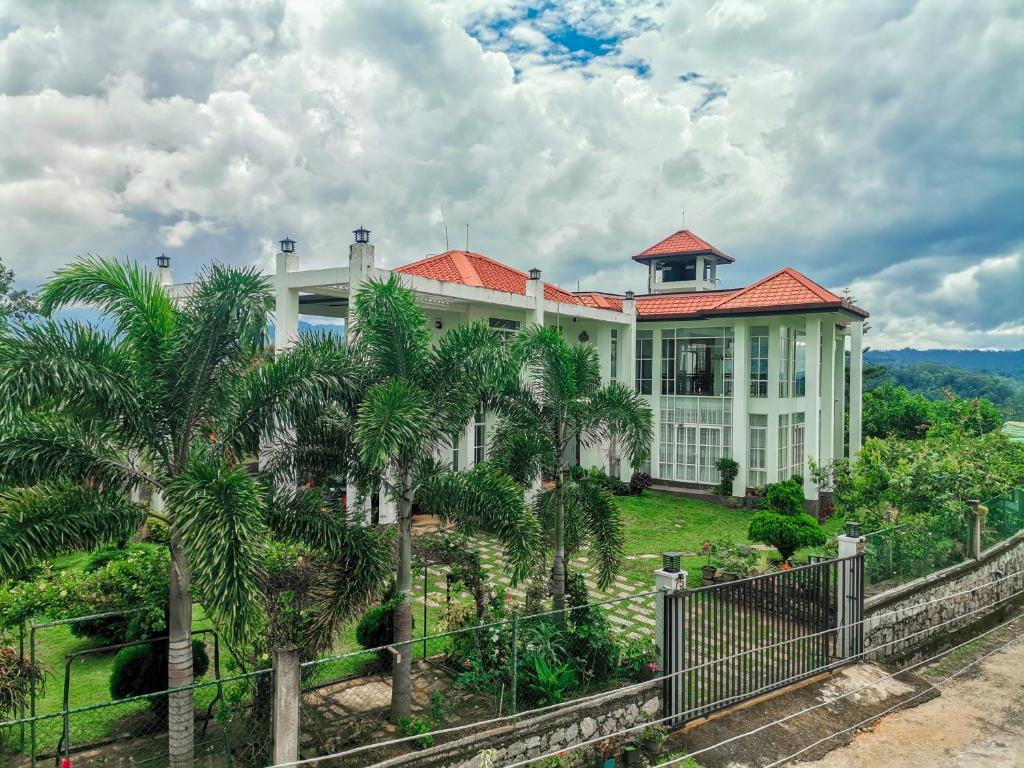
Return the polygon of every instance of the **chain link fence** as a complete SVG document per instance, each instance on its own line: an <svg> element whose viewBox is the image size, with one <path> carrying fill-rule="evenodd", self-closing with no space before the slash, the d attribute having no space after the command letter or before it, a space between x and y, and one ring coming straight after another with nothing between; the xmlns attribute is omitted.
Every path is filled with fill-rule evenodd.
<svg viewBox="0 0 1024 768"><path fill-rule="evenodd" d="M877 592L971 559L971 543L972 509L966 508L962 514L950 517L939 525L905 524L882 529L866 534L865 551L865 578L869 591ZM1024 488L1016 488L1008 493L983 502L982 506L989 510L982 523L982 549L987 548L1024 530Z"/></svg>
<svg viewBox="0 0 1024 768"><path fill-rule="evenodd" d="M391 645L303 663L301 675L300 750L303 757L321 756L372 745L370 749L323 763L340 767L371 765L390 757L473 733L473 728L463 728L452 734L432 735L432 731L483 723L492 719L572 701L577 698L652 679L659 675L654 630L655 591L627 595L597 602L584 602L585 590L570 590L565 610L520 615L512 609L513 601L499 591L482 615L466 617L455 608L437 623L442 626L468 623L448 631L414 639L406 646L412 654L411 715L394 724L388 723L391 703L391 667L399 648ZM407 738L401 744L388 744L395 739Z"/></svg>

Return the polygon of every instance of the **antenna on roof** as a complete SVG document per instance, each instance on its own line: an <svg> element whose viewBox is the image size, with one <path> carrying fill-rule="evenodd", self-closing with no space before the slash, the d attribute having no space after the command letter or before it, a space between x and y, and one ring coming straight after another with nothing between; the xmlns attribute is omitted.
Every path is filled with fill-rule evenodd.
<svg viewBox="0 0 1024 768"><path fill-rule="evenodd" d="M450 250L449 243L448 232L444 210L443 205L440 206L440 207L445 235L445 239L446 243L445 251Z"/></svg>
<svg viewBox="0 0 1024 768"><path fill-rule="evenodd" d="M685 229L685 209L681 209L681 223L682 229Z"/></svg>
<svg viewBox="0 0 1024 768"><path fill-rule="evenodd" d="M469 249L469 241L470 225L467 221L466 226L466 244L465 249L468 253Z"/></svg>

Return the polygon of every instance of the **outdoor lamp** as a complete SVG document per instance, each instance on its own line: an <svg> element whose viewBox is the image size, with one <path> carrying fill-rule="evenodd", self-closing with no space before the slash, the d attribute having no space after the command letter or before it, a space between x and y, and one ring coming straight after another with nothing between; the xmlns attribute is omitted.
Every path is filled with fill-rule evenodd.
<svg viewBox="0 0 1024 768"><path fill-rule="evenodd" d="M156 258L156 263L159 268L165 269L169 268L170 264L170 257L168 257L164 254L162 254Z"/></svg>
<svg viewBox="0 0 1024 768"><path fill-rule="evenodd" d="M539 280L541 276L541 269L534 267L529 270L529 278L532 280Z"/></svg>
<svg viewBox="0 0 1024 768"><path fill-rule="evenodd" d="M287 237L280 241L280 247L282 253L293 253L295 248L295 241L291 240L291 239Z"/></svg>
<svg viewBox="0 0 1024 768"><path fill-rule="evenodd" d="M355 238L355 243L368 243L369 239L370 231L366 229L361 225L358 229L353 231Z"/></svg>

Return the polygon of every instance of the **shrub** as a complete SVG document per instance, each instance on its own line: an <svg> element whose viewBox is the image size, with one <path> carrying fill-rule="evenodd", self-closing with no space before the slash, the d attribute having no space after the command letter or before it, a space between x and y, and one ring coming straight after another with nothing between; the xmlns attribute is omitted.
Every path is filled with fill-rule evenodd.
<svg viewBox="0 0 1024 768"><path fill-rule="evenodd" d="M549 664L547 659L540 655L530 656L530 664L528 668L532 674L528 674L526 682L534 695L537 706L545 706L559 703L564 700L567 691L575 685L576 679L572 664L567 662L556 666Z"/></svg>
<svg viewBox="0 0 1024 768"><path fill-rule="evenodd" d="M170 533L168 525L162 521L155 519L149 519L146 526L146 530L145 541L155 544L169 545L170 541Z"/></svg>
<svg viewBox="0 0 1024 768"><path fill-rule="evenodd" d="M622 646L620 656L620 673L629 681L638 683L650 680L657 676L660 670L657 660L657 646L653 638L631 638Z"/></svg>
<svg viewBox="0 0 1024 768"><path fill-rule="evenodd" d="M117 652L113 660L109 684L111 696L114 700L135 696L145 695L167 690L168 645L166 640L146 644L126 647ZM209 659L202 641L196 639L192 640L193 663L193 674L195 678L203 677L209 666ZM166 711L166 697L152 697L149 702L152 709L158 712Z"/></svg>
<svg viewBox="0 0 1024 768"><path fill-rule="evenodd" d="M422 734L429 734L432 729L430 722L425 719L416 717L404 716L399 719L397 727L399 734L404 737L416 736ZM433 744L433 737L429 735L424 735L419 738L414 740L413 743L417 748L426 748Z"/></svg>
<svg viewBox="0 0 1024 768"><path fill-rule="evenodd" d="M614 639L606 616L601 607L589 605L589 596L583 576L579 573L570 573L567 586L568 605L576 609L569 613L571 631L567 642L571 651L571 656L579 676L585 684L600 683L612 678L619 663L620 650Z"/></svg>
<svg viewBox="0 0 1024 768"><path fill-rule="evenodd" d="M629 484L615 477L610 476L602 470L596 467L592 467L586 474L600 485L606 490L614 495L622 496L630 494L631 489Z"/></svg>
<svg viewBox="0 0 1024 768"><path fill-rule="evenodd" d="M788 561L798 548L810 546L821 546L827 542L827 538L817 520L803 513L795 514L782 514L769 510L763 510L756 513L751 520L748 531L749 539L775 546L784 561Z"/></svg>
<svg viewBox="0 0 1024 768"><path fill-rule="evenodd" d="M723 457L718 459L715 465L716 470L720 473L720 482L717 489L720 494L728 496L733 494L733 482L738 474L739 466L735 460L727 457Z"/></svg>
<svg viewBox="0 0 1024 768"><path fill-rule="evenodd" d="M0 647L0 720L16 718L19 710L28 703L33 683L38 693L46 681L43 668L20 656L13 647ZM0 744L2 744L6 729L0 729Z"/></svg>
<svg viewBox="0 0 1024 768"><path fill-rule="evenodd" d="M356 639L363 648L371 649L392 644L394 640L394 614L399 600L393 585L384 596L384 601L379 605L369 609L361 618L356 628ZM377 653L379 663L383 669L390 669L393 663L393 655L388 649L384 648Z"/></svg>
<svg viewBox="0 0 1024 768"><path fill-rule="evenodd" d="M783 515L798 515L804 511L804 495L802 484L792 478L782 482L771 484L767 487L765 502L768 509Z"/></svg>
<svg viewBox="0 0 1024 768"><path fill-rule="evenodd" d="M651 477L647 472L635 471L632 475L629 484L631 495L637 496L642 495L645 490L650 488L652 484Z"/></svg>

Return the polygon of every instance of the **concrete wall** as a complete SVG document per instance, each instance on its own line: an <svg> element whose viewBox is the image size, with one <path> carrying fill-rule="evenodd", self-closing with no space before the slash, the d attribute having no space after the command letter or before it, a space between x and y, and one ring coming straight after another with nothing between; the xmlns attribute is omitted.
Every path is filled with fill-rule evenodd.
<svg viewBox="0 0 1024 768"><path fill-rule="evenodd" d="M482 750L496 749L494 765L502 765L564 749L660 717L662 681L653 681L627 693L610 692L600 698L577 704L569 703L553 712L493 728L443 744L376 763L377 768L407 767L426 768L478 768Z"/></svg>
<svg viewBox="0 0 1024 768"><path fill-rule="evenodd" d="M1024 570L1024 530L1013 537L986 550L979 559L966 561L871 597L865 601L865 650L869 659L903 654L984 620L993 613L1021 600L1021 595L1009 600L1014 593L1024 589L1024 574L1010 575ZM905 642L896 640L909 635L916 635ZM931 602L951 595L955 596L940 602ZM959 615L965 618L954 621Z"/></svg>

